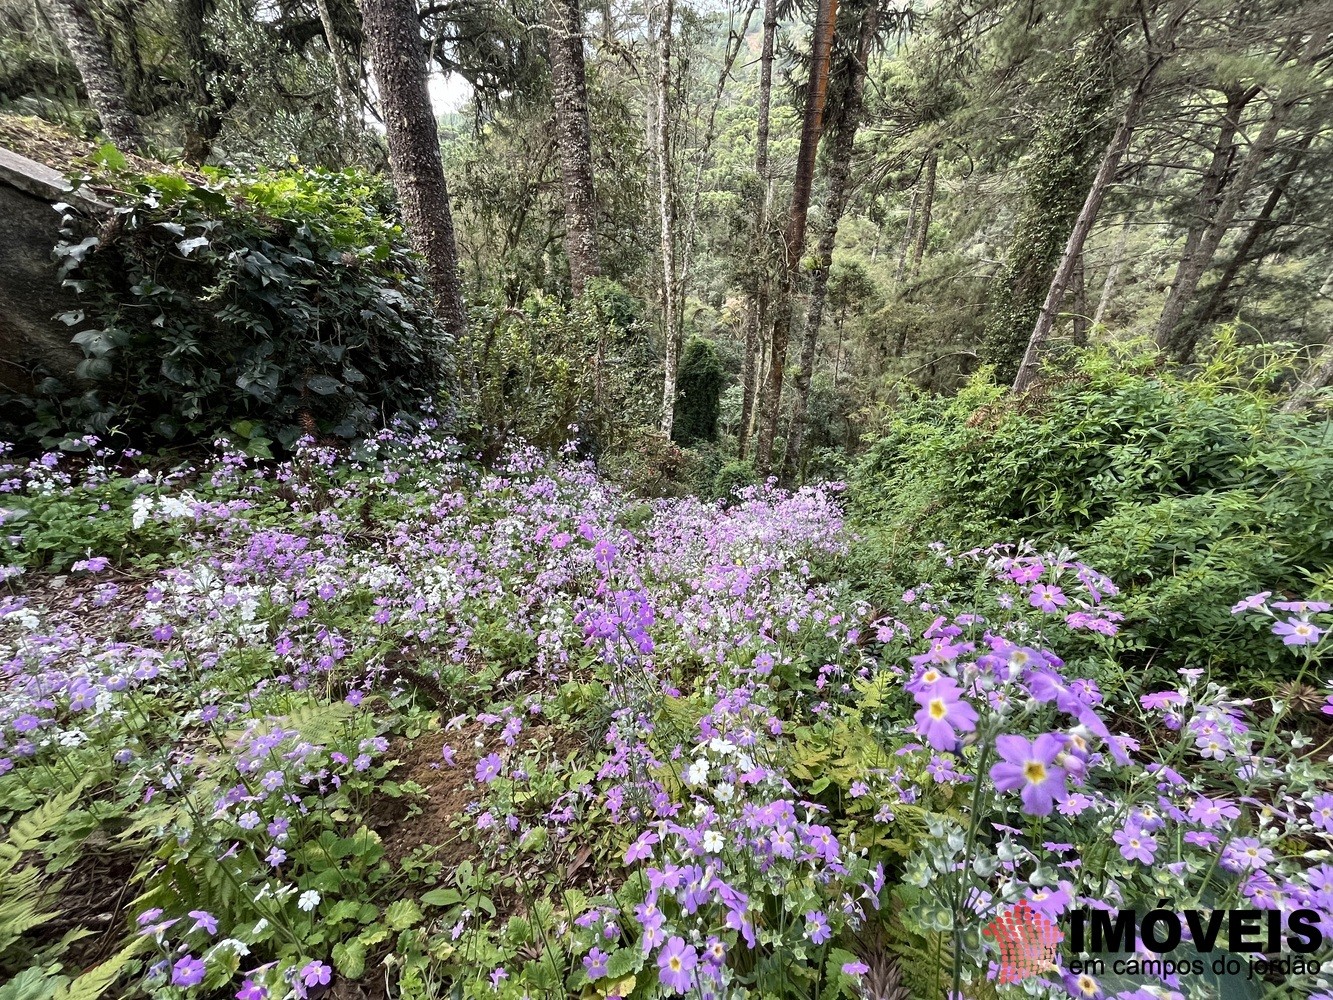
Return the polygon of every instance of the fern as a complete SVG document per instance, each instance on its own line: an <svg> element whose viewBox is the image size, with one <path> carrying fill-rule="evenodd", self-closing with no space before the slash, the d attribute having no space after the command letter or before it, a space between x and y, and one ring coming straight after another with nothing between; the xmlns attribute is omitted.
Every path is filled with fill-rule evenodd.
<svg viewBox="0 0 1333 1000"><path fill-rule="evenodd" d="M286 717L285 725L297 730L305 740L317 744L325 745L335 740L340 730L356 710L353 706L343 701L323 705L312 702L294 708Z"/></svg>
<svg viewBox="0 0 1333 1000"><path fill-rule="evenodd" d="M908 888L900 887L893 895L888 920L884 928L884 939L888 950L896 959L902 982L911 997L921 1000L933 1000L946 997L952 980L952 951L948 934L935 931L919 933L909 928L902 918L905 907L902 895Z"/></svg>
<svg viewBox="0 0 1333 1000"><path fill-rule="evenodd" d="M9 842L20 851L34 851L46 835L53 831L68 815L86 783L86 779L69 791L54 797L44 804L26 813L15 821L9 832Z"/></svg>
<svg viewBox="0 0 1333 1000"><path fill-rule="evenodd" d="M133 958L151 943L151 937L137 937L128 945L106 962L83 974L68 984L58 987L50 1000L98 1000L119 977Z"/></svg>

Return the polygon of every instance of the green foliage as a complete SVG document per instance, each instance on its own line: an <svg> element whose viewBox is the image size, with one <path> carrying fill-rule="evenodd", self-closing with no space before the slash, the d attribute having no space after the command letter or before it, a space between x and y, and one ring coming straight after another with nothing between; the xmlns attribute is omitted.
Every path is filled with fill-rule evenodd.
<svg viewBox="0 0 1333 1000"><path fill-rule="evenodd" d="M134 563L148 569L166 552L179 533L168 521L153 519L136 523L134 503L151 504L161 489L126 476L116 476L100 483L86 483L67 491L32 490L20 495L10 495L0 505L0 517L7 530L0 538L0 562L31 568L45 566L57 571L67 570L72 563L91 554L104 555L119 565Z"/></svg>
<svg viewBox="0 0 1333 1000"><path fill-rule="evenodd" d="M0 426L0 434L38 436L46 446L87 433L139 443L206 442L227 435L261 458L278 442L288 447L304 432L351 438L367 433L397 411L416 408L442 384L445 340L429 315L424 291L399 228L391 219L383 187L355 171L332 172L292 165L283 170L243 176L212 171L201 181L174 174L120 178L129 191L110 226L97 236L70 240L56 249L68 282L79 292L83 309L63 317L86 356L77 368L78 385L47 378L35 398L17 400L29 417L26 427Z"/></svg>
<svg viewBox="0 0 1333 1000"><path fill-rule="evenodd" d="M1134 661L1169 667L1187 663L1250 671L1283 655L1251 627L1235 620L1228 610L1235 601L1260 589L1289 594L1326 591L1333 582L1333 432L1328 424L1283 413L1238 352L1225 353L1192 379L1153 360L1090 352L1080 358L1072 378L1049 385L1017 404L1004 402L995 387L980 379L953 399L917 398L905 404L854 471L851 496L873 539L860 555L866 567L890 564L899 584L914 584L912 561L935 539L954 539L962 547L1024 537L1045 545L1069 544L1126 590L1120 605L1127 615L1118 645Z"/></svg>
<svg viewBox="0 0 1333 1000"><path fill-rule="evenodd" d="M995 284L995 295L982 349L982 360L995 366L1000 380L1013 379L1069 234L1083 202L1104 139L1099 124L1109 94L1104 81L1095 77L1081 82L1038 126L1025 172L1027 202L1016 223L1003 275Z"/></svg>
<svg viewBox="0 0 1333 1000"><path fill-rule="evenodd" d="M642 390L652 365L637 303L613 282L595 279L578 299L568 304L540 295L529 296L522 310L487 306L475 310L469 335L462 347L466 364L475 375L473 395L468 400L475 435L484 442L486 455L497 455L508 445L520 440L551 450L575 436L591 454L623 447L628 436L651 420L655 396Z"/></svg>
<svg viewBox="0 0 1333 1000"><path fill-rule="evenodd" d="M726 374L716 347L708 340L693 337L686 346L679 366L673 430L673 440L686 445L699 441L716 441L722 392L726 379Z"/></svg>

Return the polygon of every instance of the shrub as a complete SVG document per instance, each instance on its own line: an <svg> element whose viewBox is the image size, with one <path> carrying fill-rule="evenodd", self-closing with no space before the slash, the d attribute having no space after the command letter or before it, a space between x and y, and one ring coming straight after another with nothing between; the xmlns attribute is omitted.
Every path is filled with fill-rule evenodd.
<svg viewBox="0 0 1333 1000"><path fill-rule="evenodd" d="M716 441L723 386L726 380L725 370L717 350L711 342L697 337L690 340L684 350L678 376L678 396L676 401L673 438L679 443L688 445L698 441Z"/></svg>
<svg viewBox="0 0 1333 1000"><path fill-rule="evenodd" d="M15 400L27 424L0 426L0 434L39 439L47 447L87 433L144 444L207 442L224 434L265 456L274 440L289 448L303 432L351 439L366 433L396 411L413 409L441 387L446 342L427 308L425 292L382 187L357 171L332 172L293 165L282 171L243 175L212 171L194 181L177 174L116 178L125 192L113 220L98 234L57 247L66 281L80 293L83 309L65 317L86 357L74 373L80 385L54 374L40 385L37 397Z"/></svg>
<svg viewBox="0 0 1333 1000"><path fill-rule="evenodd" d="M490 457L500 455L510 443L521 440L552 451L574 437L587 458L622 451L641 428L651 423L661 394L643 391L653 363L640 322L638 304L613 281L591 281L584 295L568 304L540 295L530 296L521 309L484 306L474 311L469 335L461 351L473 375L470 403L473 433Z"/></svg>
<svg viewBox="0 0 1333 1000"><path fill-rule="evenodd" d="M1068 544L1123 585L1126 621L1118 649L1165 666L1208 663L1240 669L1271 661L1270 648L1231 617L1227 609L1243 595L1262 590L1291 594L1329 588L1333 547L1333 452L1328 447L1330 425L1281 413L1258 379L1244 375L1245 358L1227 354L1190 379L1149 359L1129 360L1094 351L1081 357L1073 376L1017 403L1002 402L1000 389L978 380L953 399L919 398L906 402L851 476L853 502L876 541L873 559L904 567L938 537L981 546L998 537L1027 537L1045 545Z"/></svg>

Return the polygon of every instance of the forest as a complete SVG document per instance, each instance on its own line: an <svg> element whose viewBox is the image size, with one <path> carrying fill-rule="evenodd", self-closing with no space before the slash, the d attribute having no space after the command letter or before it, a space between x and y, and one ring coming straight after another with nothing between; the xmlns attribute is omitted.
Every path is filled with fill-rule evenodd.
<svg viewBox="0 0 1333 1000"><path fill-rule="evenodd" d="M678 996L707 1000L1333 1000L1333 4L1306 0L0 0L0 1000L634 1000Z"/></svg>

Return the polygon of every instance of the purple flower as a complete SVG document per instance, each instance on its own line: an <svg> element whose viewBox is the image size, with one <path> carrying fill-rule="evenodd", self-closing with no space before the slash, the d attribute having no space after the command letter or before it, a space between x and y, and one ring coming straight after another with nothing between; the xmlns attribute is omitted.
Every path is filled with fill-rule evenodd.
<svg viewBox="0 0 1333 1000"><path fill-rule="evenodd" d="M246 978L243 982L241 989L236 993L236 1000L267 1000L268 994L267 988L259 984L255 983L252 979Z"/></svg>
<svg viewBox="0 0 1333 1000"><path fill-rule="evenodd" d="M500 982L509 978L507 971L501 967L497 967L491 972L489 977L491 981L494 990L498 990Z"/></svg>
<svg viewBox="0 0 1333 1000"><path fill-rule="evenodd" d="M1024 811L1032 815L1044 816L1050 814L1054 802L1065 797L1065 770L1053 764L1064 747L1064 740L1055 734L1044 734L1031 742L1018 735L1002 735L996 739L996 749L1002 760L991 767L990 776L999 791L1020 791Z"/></svg>
<svg viewBox="0 0 1333 1000"><path fill-rule="evenodd" d="M1029 597L1029 603L1032 607L1037 608L1047 613L1053 613L1060 607L1068 604L1067 600L1060 587L1053 585L1040 584L1034 587Z"/></svg>
<svg viewBox="0 0 1333 1000"><path fill-rule="evenodd" d="M197 931L201 930L208 935L216 934L218 929L218 923L215 917L206 911L200 910L191 910L187 915L195 920L190 931Z"/></svg>
<svg viewBox="0 0 1333 1000"><path fill-rule="evenodd" d="M1282 601L1273 603L1273 608L1280 610L1293 612L1299 614L1307 614L1327 612L1332 606L1329 602L1319 601Z"/></svg>
<svg viewBox="0 0 1333 1000"><path fill-rule="evenodd" d="M919 692L913 696L922 707L915 714L918 733L936 750L953 750L958 744L957 730L970 731L974 729L978 718L977 712L963 699L956 683L946 677L927 691Z"/></svg>
<svg viewBox="0 0 1333 1000"><path fill-rule="evenodd" d="M311 961L300 970L298 974L302 982L307 988L322 985L328 985L331 980L332 968L319 961Z"/></svg>
<svg viewBox="0 0 1333 1000"><path fill-rule="evenodd" d="M868 965L859 961L845 962L841 967L841 972L846 975L858 976L863 975L869 971Z"/></svg>
<svg viewBox="0 0 1333 1000"><path fill-rule="evenodd" d="M659 842L658 835L650 831L644 831L628 849L625 855L624 861L626 865L652 856L652 845Z"/></svg>
<svg viewBox="0 0 1333 1000"><path fill-rule="evenodd" d="M607 963L609 955L594 946L583 959L583 966L590 981L607 976Z"/></svg>
<svg viewBox="0 0 1333 1000"><path fill-rule="evenodd" d="M146 910L137 917L137 922L140 928L152 923L162 916L163 910L157 907Z"/></svg>
<svg viewBox="0 0 1333 1000"><path fill-rule="evenodd" d="M806 934L812 943L821 944L826 941L832 936L827 919L821 911L810 911L805 914Z"/></svg>
<svg viewBox="0 0 1333 1000"><path fill-rule="evenodd" d="M1310 806L1312 811L1310 818L1312 824L1318 829L1327 831L1333 829L1333 794L1324 793L1317 796L1311 801Z"/></svg>
<svg viewBox="0 0 1333 1000"><path fill-rule="evenodd" d="M501 774L503 764L499 755L493 753L478 761L476 768L476 780L483 783L489 783Z"/></svg>
<svg viewBox="0 0 1333 1000"><path fill-rule="evenodd" d="M1249 610L1257 610L1263 606L1272 593L1271 591L1265 591L1250 596L1243 599L1231 608L1231 614L1240 614Z"/></svg>
<svg viewBox="0 0 1333 1000"><path fill-rule="evenodd" d="M660 952L658 960L660 982L675 993L685 993L690 989L692 978L691 973L697 964L698 958L696 950L690 946L679 936L672 936Z"/></svg>
<svg viewBox="0 0 1333 1000"><path fill-rule="evenodd" d="M1127 824L1125 828L1115 831L1112 836L1115 843L1119 846L1121 855L1127 860L1140 862L1144 864L1152 864L1157 848L1156 839L1133 824Z"/></svg>
<svg viewBox="0 0 1333 1000"><path fill-rule="evenodd" d="M178 960L172 968L171 983L176 986L185 987L195 986L203 981L205 974L205 963L188 954Z"/></svg>
<svg viewBox="0 0 1333 1000"><path fill-rule="evenodd" d="M1309 645L1317 643L1323 634L1322 630L1307 621L1293 617L1284 622L1276 622L1272 627L1273 634L1283 637L1283 643L1288 646Z"/></svg>

